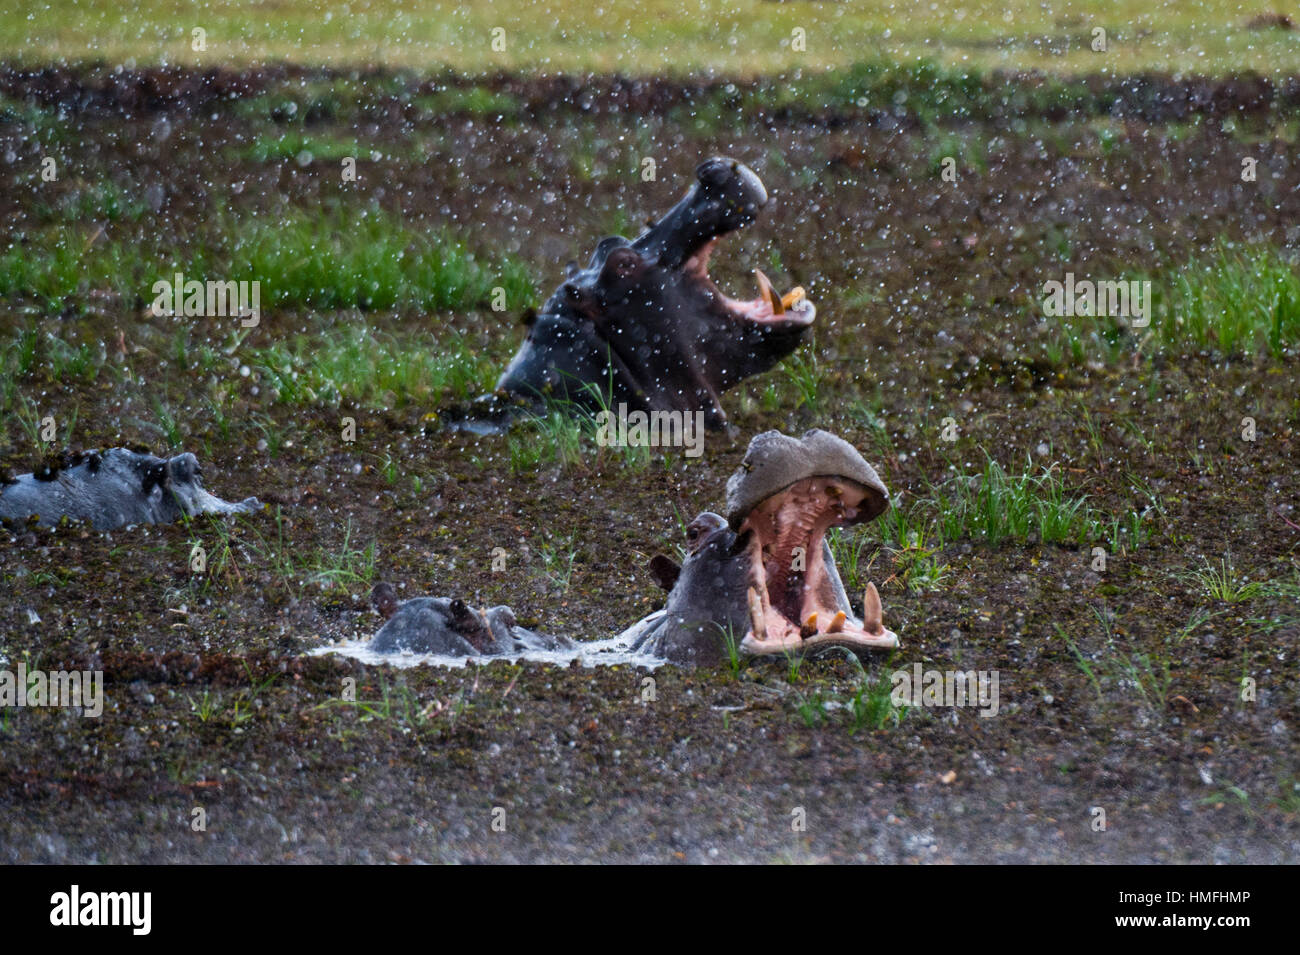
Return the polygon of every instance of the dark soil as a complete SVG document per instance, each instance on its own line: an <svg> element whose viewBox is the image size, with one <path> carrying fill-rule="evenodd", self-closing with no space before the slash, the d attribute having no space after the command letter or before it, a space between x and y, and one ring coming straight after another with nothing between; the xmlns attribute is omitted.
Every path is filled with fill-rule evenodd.
<svg viewBox="0 0 1300 955"><path fill-rule="evenodd" d="M181 446L201 456L210 489L228 500L256 494L272 506L248 520L116 530L4 528L0 553L0 667L103 669L108 703L99 720L56 709L0 710L0 861L744 861L1285 862L1300 856L1299 606L1276 590L1231 603L1213 599L1190 574L1226 558L1250 581L1296 581L1300 549L1300 360L1128 350L1122 361L1053 364L1043 357L1034 304L1043 282L1064 272L1107 274L1179 263L1220 236L1300 246L1300 171L1279 125L1295 107L1271 86L1262 104L1241 80L1215 87L1181 116L1067 113L998 115L931 128L904 111L792 110L690 119L694 91L657 84L627 111L582 108L582 84L494 80L528 102L569 105L510 117L422 116L388 97L311 121L310 132L362 135L388 155L345 188L334 163L251 162L229 151L265 129L236 108L247 93L294 90L301 76L172 75L171 86L51 71L4 74L0 89L21 102L62 108L65 191L109 178L134 194L162 185L158 217L105 225L114 234L167 229L179 243L202 243L215 204L237 217L329 202L376 203L413 223L452 227L477 250L522 256L544 295L621 213L632 223L668 208L701 158L723 152L757 168L776 200L755 225L720 245L712 270L723 289L750 296L749 268L760 265L783 287L801 283L820 308L813 353L822 376L815 405L803 404L780 368L723 397L739 439L713 438L698 461L672 455L637 470L609 455L517 473L505 438L443 433L426 405L303 407L277 403L255 374L196 375L167 352L178 323L90 288L60 308L15 298L0 304L6 349L28 328L104 350L133 373L58 380L39 367L15 382L17 397L76 421L77 445L164 444L151 409L159 393L176 406ZM868 665L877 677L903 666L1000 671L1001 712L986 720L970 709L911 710L897 726L853 728L839 709L808 726L807 701L851 696L859 671L843 660L692 671L514 665L400 670L305 654L331 641L371 634L380 621L365 605L370 583L512 606L523 622L586 640L611 635L662 603L645 563L680 542L679 520L721 505L725 480L757 431L827 428L859 446L904 503L953 472L976 473L988 454L1006 466L1058 462L1072 491L1116 518L1147 504L1135 480L1159 495L1144 544L1093 572L1089 547L962 540L938 555L951 571L937 592L910 592L887 549L867 550L900 651ZM427 350L458 329L502 362L521 338L514 316L484 313L268 313L246 344L264 347L294 331L360 323ZM40 142L16 123L0 124L0 249L41 224ZM1164 699L1104 667L1116 649L1170 663ZM938 136L956 134L980 146L957 183L942 183L929 167ZM321 583L302 567L374 543L375 570ZM30 471L40 457L18 422L19 399L5 413L5 467ZM215 557L230 526L232 559L204 576L188 571L195 540ZM1186 84L1150 77L1145 99L1182 103ZM576 555L567 582L545 566L544 548ZM657 183L638 177L645 142L660 162ZM1259 157L1258 182L1240 182L1242 156ZM1099 672L1096 686L1076 661L1064 632ZM357 418L357 443L340 442L340 416ZM365 702L366 708L339 702L349 677ZM939 439L948 416L962 429L955 445ZM1257 700L1240 700L1243 675L1257 682ZM230 418L228 434L213 423L211 400ZM1257 441L1241 440L1244 416L1257 420ZM507 551L507 572L490 572L496 547ZM779 409L760 397L775 382Z"/></svg>

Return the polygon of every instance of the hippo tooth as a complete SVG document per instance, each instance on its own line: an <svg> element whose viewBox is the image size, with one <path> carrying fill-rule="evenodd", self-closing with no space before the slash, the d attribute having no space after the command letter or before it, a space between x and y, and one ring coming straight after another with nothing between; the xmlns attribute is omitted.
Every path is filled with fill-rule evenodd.
<svg viewBox="0 0 1300 955"><path fill-rule="evenodd" d="M761 296L770 303L774 314L779 315L784 313L785 306L781 298L776 293L771 283L761 270L755 268L755 275Z"/></svg>
<svg viewBox="0 0 1300 955"><path fill-rule="evenodd" d="M807 638L816 635L818 631L817 624L817 613L813 612L807 618L803 624L800 631L802 637Z"/></svg>
<svg viewBox="0 0 1300 955"><path fill-rule="evenodd" d="M754 638L759 641L765 641L767 637L764 616L761 599L753 587L749 587L747 596L753 634Z"/></svg>
<svg viewBox="0 0 1300 955"><path fill-rule="evenodd" d="M806 297L806 292L802 286L797 286L781 297L781 301L784 308L788 309L796 303Z"/></svg>
<svg viewBox="0 0 1300 955"><path fill-rule="evenodd" d="M838 611L826 629L828 633L836 633L841 631L847 619L847 615L842 611Z"/></svg>
<svg viewBox="0 0 1300 955"><path fill-rule="evenodd" d="M883 630L882 607L878 591L873 582L868 582L865 589L863 603L864 607L863 616L864 629L870 633L878 633Z"/></svg>

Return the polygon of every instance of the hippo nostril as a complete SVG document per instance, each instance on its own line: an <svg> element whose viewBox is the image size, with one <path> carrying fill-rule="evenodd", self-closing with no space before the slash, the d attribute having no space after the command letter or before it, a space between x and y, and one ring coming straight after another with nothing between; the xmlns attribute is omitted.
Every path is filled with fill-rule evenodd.
<svg viewBox="0 0 1300 955"><path fill-rule="evenodd" d="M754 203L758 208L764 207L767 203L769 197L765 187L758 175L746 166L737 162L736 175L741 181L748 195L748 199Z"/></svg>

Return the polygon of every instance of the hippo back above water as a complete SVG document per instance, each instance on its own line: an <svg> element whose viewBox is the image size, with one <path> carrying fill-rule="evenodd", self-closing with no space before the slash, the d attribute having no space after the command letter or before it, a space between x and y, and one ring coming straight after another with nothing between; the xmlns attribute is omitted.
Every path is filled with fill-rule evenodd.
<svg viewBox="0 0 1300 955"><path fill-rule="evenodd" d="M96 530L109 530L127 525L169 523L184 515L250 513L262 506L254 496L236 504L224 501L207 492L202 485L202 470L195 456L187 452L166 460L147 453L117 447L106 451L74 455L56 465L47 465L34 473L20 475L0 485L0 519L23 521L34 518L43 526L53 526L63 518L90 523Z"/></svg>

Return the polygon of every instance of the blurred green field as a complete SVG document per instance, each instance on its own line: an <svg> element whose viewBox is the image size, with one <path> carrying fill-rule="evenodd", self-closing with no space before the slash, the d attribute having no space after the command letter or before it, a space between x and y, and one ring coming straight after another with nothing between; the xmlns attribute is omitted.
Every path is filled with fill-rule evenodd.
<svg viewBox="0 0 1300 955"><path fill-rule="evenodd" d="M568 0L504 0L464 2L275 0L195 2L152 0L126 6L113 0L11 0L0 13L0 59L23 63L97 60L126 63L242 64L275 61L334 66L379 65L425 69L448 67L471 75L506 70L619 72L638 75L713 72L743 77L803 70L830 70L864 60L912 61L920 58L978 69L1036 69L1070 74L1153 70L1218 75L1247 70L1290 74L1300 69L1300 33L1288 21L1297 19L1294 0L1261 0L1145 3L1126 0L1050 3L1028 0L970 3L772 0L649 0L637 3L575 3ZM1095 28L1106 31L1106 51L1092 50ZM204 50L193 50L195 29L204 30Z"/></svg>

